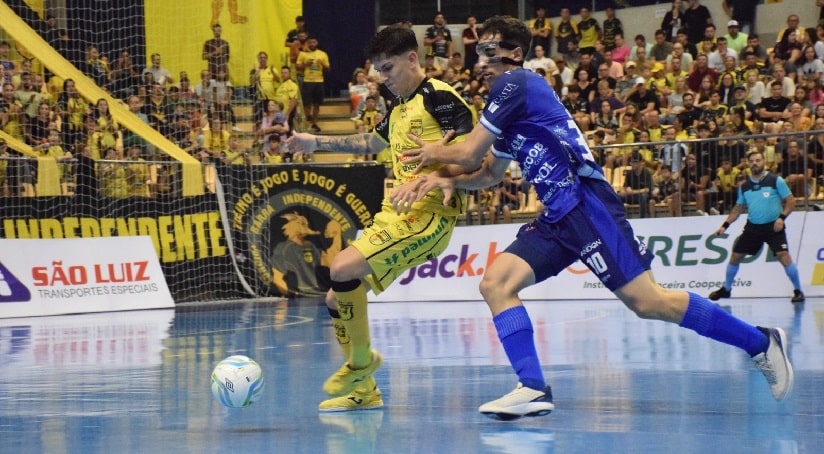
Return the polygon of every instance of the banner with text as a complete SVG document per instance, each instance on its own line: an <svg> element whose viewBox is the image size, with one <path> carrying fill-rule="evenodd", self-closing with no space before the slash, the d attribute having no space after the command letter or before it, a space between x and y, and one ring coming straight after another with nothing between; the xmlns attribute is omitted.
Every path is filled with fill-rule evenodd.
<svg viewBox="0 0 824 454"><path fill-rule="evenodd" d="M376 164L353 163L349 165L284 164L267 166L257 165L249 167L225 166L218 168L226 199L228 222L239 268L255 293L260 296L288 295L293 296L322 296L330 288L329 267L334 256L356 238L358 231L371 222L373 214L380 209L383 193L384 167Z"/></svg>
<svg viewBox="0 0 824 454"><path fill-rule="evenodd" d="M150 238L145 236L111 238L32 240L0 240L0 318L165 308L174 307L174 302L169 291Z"/></svg>
<svg viewBox="0 0 824 454"><path fill-rule="evenodd" d="M150 237L171 291L177 301L204 300L239 296L243 294L229 256L217 201L213 194L202 196L184 197L173 200L163 197L151 199L136 197L117 199L101 197L83 202L76 197L26 197L13 199L14 203L0 204L0 239L44 239L118 237L143 235Z"/></svg>
<svg viewBox="0 0 824 454"><path fill-rule="evenodd" d="M664 288L684 290L706 295L723 284L732 245L746 222L746 216L742 216L724 235L715 236L714 232L724 220L725 216L630 220L635 232L654 255L653 270L656 279ZM469 300L479 299L478 285L485 271L496 257L513 241L520 225L499 225L458 227L447 250L438 257L425 264L411 269L379 296L375 297L375 301L418 301ZM824 296L824 243L820 234L824 229L824 213L794 213L787 221L787 235L791 254L798 264L805 293L809 296ZM793 289L780 264L765 245L757 255L747 257L741 266L732 288L732 297L791 297ZM521 297L527 300L550 299L601 299L615 297L584 264L576 262L557 276L521 291ZM813 220L805 226L805 214Z"/></svg>

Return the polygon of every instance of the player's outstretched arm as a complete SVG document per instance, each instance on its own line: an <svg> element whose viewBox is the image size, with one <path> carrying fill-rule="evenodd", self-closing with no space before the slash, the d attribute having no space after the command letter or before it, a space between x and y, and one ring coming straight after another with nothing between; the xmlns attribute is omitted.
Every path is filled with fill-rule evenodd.
<svg viewBox="0 0 824 454"><path fill-rule="evenodd" d="M311 153L318 150L357 154L376 154L386 148L386 144L377 135L372 133L356 134L345 136L319 136L306 133L296 133L287 140L287 146L296 159L305 154Z"/></svg>

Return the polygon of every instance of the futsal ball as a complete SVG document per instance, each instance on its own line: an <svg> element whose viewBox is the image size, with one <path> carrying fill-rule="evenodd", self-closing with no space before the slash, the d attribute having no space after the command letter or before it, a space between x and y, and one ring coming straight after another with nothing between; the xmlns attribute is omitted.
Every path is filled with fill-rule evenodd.
<svg viewBox="0 0 824 454"><path fill-rule="evenodd" d="M246 356L240 355L235 355L226 358L218 363L212 372L211 381L212 392L216 399L223 405L230 408L241 408L249 406L258 400L262 394L264 383L263 373L258 363Z"/></svg>

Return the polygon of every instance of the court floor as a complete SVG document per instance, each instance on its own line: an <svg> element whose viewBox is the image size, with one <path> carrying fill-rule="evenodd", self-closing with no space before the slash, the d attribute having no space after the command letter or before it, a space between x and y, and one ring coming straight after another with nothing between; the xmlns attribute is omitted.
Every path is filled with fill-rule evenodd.
<svg viewBox="0 0 824 454"><path fill-rule="evenodd" d="M774 402L766 383L742 351L709 340L674 325L637 319L617 301L526 302L534 323L537 348L555 396L556 411L549 416L501 422L479 415L476 407L511 390L516 383L483 302L375 303L370 305L374 346L384 354L384 365L376 374L386 405L382 410L319 415L316 405L324 398L320 384L343 362L323 305L318 300L272 301L187 305L165 310L0 320L0 453L263 453L659 453L824 453L824 299L811 299L797 308L786 299L736 299L725 301L726 308L749 322L787 329L796 373L795 392L786 402ZM267 380L262 400L243 410L226 410L210 395L210 371L222 357L245 353L260 362Z"/></svg>

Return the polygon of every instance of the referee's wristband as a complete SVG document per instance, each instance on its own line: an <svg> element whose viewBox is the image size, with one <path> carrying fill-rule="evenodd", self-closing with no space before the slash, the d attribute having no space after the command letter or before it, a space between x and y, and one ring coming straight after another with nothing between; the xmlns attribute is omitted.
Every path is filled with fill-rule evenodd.
<svg viewBox="0 0 824 454"><path fill-rule="evenodd" d="M729 228L730 224L729 222L724 222L722 225L722 226L725 230Z"/></svg>
<svg viewBox="0 0 824 454"><path fill-rule="evenodd" d="M779 219L784 220L787 218L787 215L782 213L779 217Z"/></svg>

